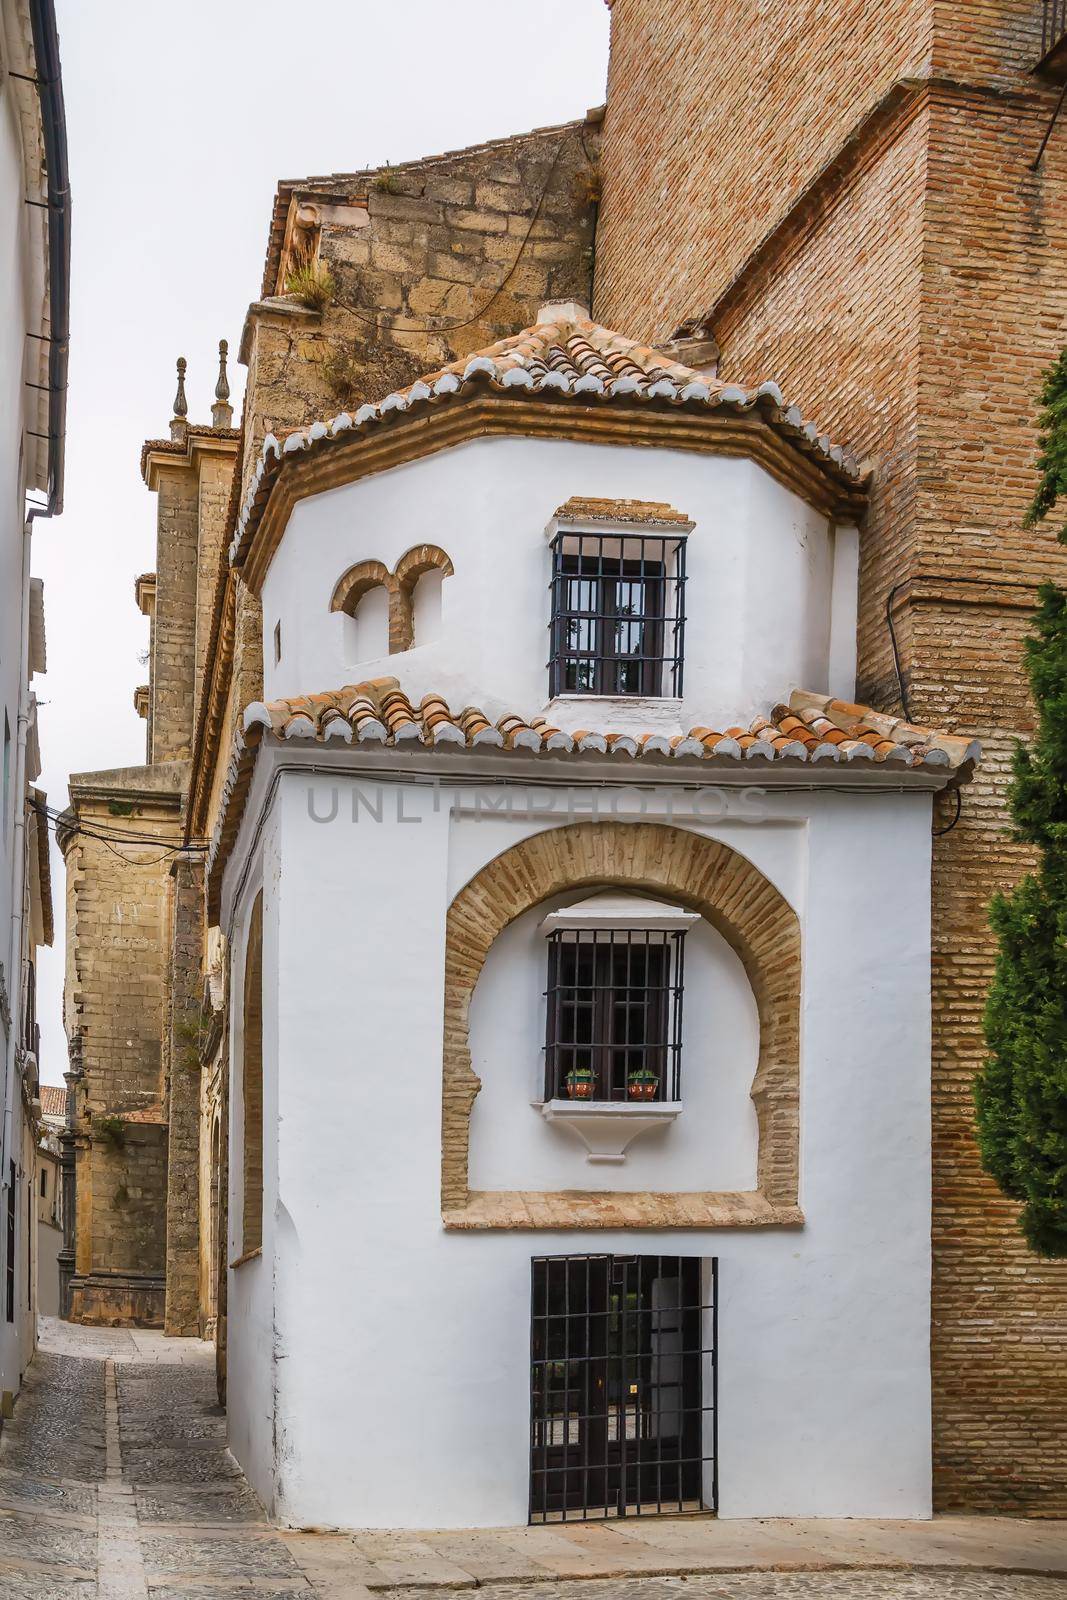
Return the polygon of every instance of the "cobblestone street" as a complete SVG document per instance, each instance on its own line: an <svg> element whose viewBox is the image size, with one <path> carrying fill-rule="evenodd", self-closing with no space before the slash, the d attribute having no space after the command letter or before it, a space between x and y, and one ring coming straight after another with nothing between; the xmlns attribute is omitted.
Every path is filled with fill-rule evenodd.
<svg viewBox="0 0 1067 1600"><path fill-rule="evenodd" d="M757 1600L992 1600L1067 1600L1067 1541L1063 1524L944 1518L930 1524L671 1521L420 1534L315 1535L272 1529L225 1446L225 1417L216 1403L212 1347L195 1340L170 1340L151 1332L82 1329L46 1320L42 1340L13 1418L0 1436L0 1600L224 1600L360 1600L376 1592L398 1600L462 1594L477 1586L488 1600Z"/></svg>

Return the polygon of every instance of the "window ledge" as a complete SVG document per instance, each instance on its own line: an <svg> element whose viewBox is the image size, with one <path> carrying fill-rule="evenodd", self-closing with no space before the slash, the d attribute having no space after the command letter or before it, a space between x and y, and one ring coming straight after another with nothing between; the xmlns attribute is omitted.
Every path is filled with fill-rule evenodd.
<svg viewBox="0 0 1067 1600"><path fill-rule="evenodd" d="M624 1163L629 1146L640 1136L654 1129L669 1127L682 1111L682 1101L645 1102L553 1100L531 1102L547 1122L559 1124L577 1136L587 1148L587 1162L594 1164L619 1164Z"/></svg>

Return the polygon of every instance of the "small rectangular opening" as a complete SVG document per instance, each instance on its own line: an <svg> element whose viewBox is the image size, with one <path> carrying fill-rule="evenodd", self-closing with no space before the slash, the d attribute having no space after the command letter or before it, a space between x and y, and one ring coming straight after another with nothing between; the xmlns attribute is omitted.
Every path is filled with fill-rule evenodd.
<svg viewBox="0 0 1067 1600"><path fill-rule="evenodd" d="M282 639L281 622L279 619L275 625L273 634L274 656L274 664L280 663L282 652Z"/></svg>

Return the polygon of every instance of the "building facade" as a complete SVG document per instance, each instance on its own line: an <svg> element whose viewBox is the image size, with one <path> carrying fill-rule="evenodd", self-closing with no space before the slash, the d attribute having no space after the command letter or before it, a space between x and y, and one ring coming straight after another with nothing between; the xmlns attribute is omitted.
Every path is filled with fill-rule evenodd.
<svg viewBox="0 0 1067 1600"><path fill-rule="evenodd" d="M1063 8L1048 0L796 6L667 5L660 0L614 0L595 302L598 317L654 341L686 324L719 342L723 375L743 385L767 374L873 463L871 506L861 538L858 695L938 726L981 729L987 759L955 826L936 837L934 860L934 1291L933 1346L936 1502L941 1510L1067 1512L1067 1437L1059 1423L1067 1404L1067 1268L1028 1255L1011 1206L981 1172L973 1136L972 1077L984 1051L980 1018L995 951L985 912L991 893L1016 881L1027 855L1007 834L1004 794L1012 742L1033 727L1021 647L1039 580L1066 576L1053 528L1022 529L1034 482L1035 404L1043 374L1067 341L1067 125L1054 119L1066 69ZM657 137L645 137L648 104L657 105ZM744 139L715 137L725 127L746 129ZM947 830L955 807L937 817Z"/></svg>
<svg viewBox="0 0 1067 1600"><path fill-rule="evenodd" d="M62 509L67 327L69 198L66 183L66 143L54 13L51 4L5 0L0 9L0 419L0 734L3 741L2 800L0 804L0 1093L0 1264L0 1417L9 1415L35 1344L38 1039L35 1010L35 949L52 938L46 798L33 786L41 770L33 679L46 668L42 585L30 575L31 533L35 519Z"/></svg>
<svg viewBox="0 0 1067 1600"><path fill-rule="evenodd" d="M750 396L554 305L529 329L348 417L267 443L230 551L262 603L264 701L247 708L208 856L208 906L231 950L227 1384L231 1445L272 1515L297 1526L469 1526L707 1508L725 1515L929 1515L929 864L932 797L967 778L978 748L855 706L856 524L866 505L861 472L792 413L773 384ZM859 1036L841 1024L841 994L863 996Z"/></svg>
<svg viewBox="0 0 1067 1600"><path fill-rule="evenodd" d="M35 1301L38 1314L55 1317L61 1312L60 1259L64 1244L63 1193L63 1159L62 1136L66 1122L66 1090L50 1085L40 1085L41 1114L37 1155L36 1195L37 1199L37 1280Z"/></svg>
<svg viewBox="0 0 1067 1600"><path fill-rule="evenodd" d="M1063 567L1052 535L1019 530L1032 483L1039 376L1066 340L1061 12L1040 0L755 8L614 0L608 105L573 124L389 169L282 183L238 354L249 374L240 428L232 428L223 373L211 425L190 425L181 383L168 439L148 441L141 465L157 501L157 570L136 582L151 631L147 766L71 780L67 1021L76 1078L77 1246L73 1315L215 1333L235 1450L278 1517L343 1525L511 1520L528 1510L619 1509L649 1464L630 1448L698 1411L671 1465L678 1497L734 1514L1063 1510L1063 1271L1025 1255L1013 1212L979 1170L969 1097L992 953L984 906L1026 863L1003 829L1010 741L1030 727L1020 648L1037 581ZM680 1034L655 1048L730 1065L710 1100L700 1068L605 1113L603 1075L547 1091L549 993L576 1024L575 984L598 992L583 1028L634 1005L559 973L594 930L688 951ZM770 906L799 957L786 974L795 1096L765 1128L766 974L735 919L693 890L708 856ZM401 1514L380 1471L357 1473L351 1444L370 1417L417 1489ZM583 1357L598 1407L571 1415L566 1340L583 1336L556 1291L611 1337ZM130 827L127 868L77 826L107 816ZM330 1362L353 1352L353 1414L319 1388ZM679 1339L699 1357L700 1404L673 1395ZM644 1337L634 1405L618 1390L620 1346ZM416 1330L454 1307L457 1333L427 1357ZM603 1466L600 1489L570 1483L574 1447ZM600 646L620 628L633 646L625 678ZM877 1259L901 1293L889 1307L863 1275ZM466 1425L478 1428L480 1465L456 1464ZM514 1431L532 1401L542 1458ZM678 579L685 551L684 649L677 661ZM812 1372L811 1411L791 1392ZM583 661L557 659L572 630Z"/></svg>

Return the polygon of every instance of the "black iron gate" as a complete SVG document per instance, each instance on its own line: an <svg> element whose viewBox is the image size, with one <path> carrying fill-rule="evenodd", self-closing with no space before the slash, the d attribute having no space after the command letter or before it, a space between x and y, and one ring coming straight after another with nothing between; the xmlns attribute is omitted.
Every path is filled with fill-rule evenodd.
<svg viewBox="0 0 1067 1600"><path fill-rule="evenodd" d="M589 1255L533 1258L532 1272L530 1521L535 1523L716 1509L716 1336L717 1262L694 1257Z"/></svg>

